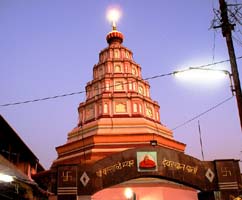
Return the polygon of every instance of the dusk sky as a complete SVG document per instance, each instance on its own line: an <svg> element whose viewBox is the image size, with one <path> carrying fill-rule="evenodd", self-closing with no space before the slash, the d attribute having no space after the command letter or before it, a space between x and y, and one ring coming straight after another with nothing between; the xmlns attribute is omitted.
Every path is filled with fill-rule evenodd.
<svg viewBox="0 0 242 200"><path fill-rule="evenodd" d="M124 0L120 1L102 0L4 0L0 0L0 92L0 113L8 122L38 158L43 166L48 169L53 161L57 156L55 148L67 142L67 135L78 123L78 114L77 110L79 103L85 101L85 93L30 103L6 106L3 104L21 102L77 92L85 90L86 83L92 80L92 68L98 61L99 52L107 47L106 36L111 29L110 23L106 20L106 11L111 6L118 5L122 11L122 16L118 24L118 30L122 32L125 38L123 44L133 52L135 62L141 65L143 79L191 67L195 67L229 59L225 38L223 38L220 29L210 29L214 14L213 9L219 9L218 0L145 0ZM232 96L228 77L211 82L204 80L197 82L188 82L172 76L166 76L149 80L151 88L151 98L159 103L160 107L161 123L173 130L175 139L187 144L185 153L202 160L198 127L198 119L200 122L204 155L205 160L224 159L242 159L242 137L237 106L235 97L194 120L190 120ZM236 57L242 57L242 26L238 23L233 34ZM231 71L229 61L222 64L209 67L213 69L226 69ZM238 59L237 62L241 80L242 78L242 59ZM229 3L242 3L242 1L228 0ZM188 120L192 121L179 126Z"/></svg>

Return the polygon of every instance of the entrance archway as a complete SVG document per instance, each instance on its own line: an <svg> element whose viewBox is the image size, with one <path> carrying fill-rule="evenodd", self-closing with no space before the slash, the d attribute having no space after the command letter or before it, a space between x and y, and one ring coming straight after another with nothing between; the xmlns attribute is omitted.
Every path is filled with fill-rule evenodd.
<svg viewBox="0 0 242 200"><path fill-rule="evenodd" d="M170 149L162 147L143 147L128 150L114 154L96 162L95 164L90 164L70 166L58 166L58 173L58 194L67 196L69 187L69 191L78 196L79 199L83 200L88 199L97 192L133 179L149 177L169 180L198 190L202 192L198 195L199 200L214 200L218 197L222 200L228 200L233 196L239 196L241 189L241 181L239 165L237 160L226 160L202 161L180 152ZM62 176L66 174L67 176Z"/></svg>

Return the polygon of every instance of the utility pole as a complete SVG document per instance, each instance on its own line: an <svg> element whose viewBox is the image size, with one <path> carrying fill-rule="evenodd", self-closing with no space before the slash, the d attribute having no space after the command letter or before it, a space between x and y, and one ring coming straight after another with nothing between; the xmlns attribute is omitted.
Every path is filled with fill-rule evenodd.
<svg viewBox="0 0 242 200"><path fill-rule="evenodd" d="M222 28L222 34L226 39L227 46L230 59L231 68L232 74L233 83L234 83L233 93L235 93L239 114L241 128L242 130L242 98L240 82L238 70L237 65L236 58L234 50L233 42L232 37L232 33L231 33L234 28L235 24L231 24L229 21L228 16L227 3L224 1L226 0L219 0L220 6L221 18L221 22L222 22L220 26L217 26Z"/></svg>

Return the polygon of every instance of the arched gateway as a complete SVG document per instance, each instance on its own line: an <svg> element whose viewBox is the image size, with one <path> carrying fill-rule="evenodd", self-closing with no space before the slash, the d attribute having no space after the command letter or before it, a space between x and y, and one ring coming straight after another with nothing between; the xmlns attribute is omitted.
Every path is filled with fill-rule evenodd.
<svg viewBox="0 0 242 200"><path fill-rule="evenodd" d="M232 160L201 161L184 154L185 144L175 140L172 131L160 122L160 108L158 102L152 100L150 94L150 86L147 80L142 79L141 68L133 59L133 55L132 51L122 45L124 37L122 33L118 31L114 26L112 31L108 33L106 39L109 45L99 53L99 59L97 64L93 68L93 80L87 83L86 88L86 100L80 103L78 108L79 120L78 124L68 135L67 142L63 145L56 148L59 157L54 161L49 172L51 180L49 184L50 191L55 194L50 198L61 200L80 200L91 199L91 195L105 188L133 179L144 177L153 177L170 180L192 187L202 192L198 195L200 200L228 200L239 195L241 187L241 181L238 161Z"/></svg>
<svg viewBox="0 0 242 200"><path fill-rule="evenodd" d="M129 180L144 177L153 177L166 179L192 187L200 191L198 195L200 200L214 200L219 199L226 200L233 199L239 195L239 189L241 186L240 170L237 160L227 160L201 161L185 154L180 152L162 147L146 147L136 148L117 153L102 159L94 164L70 165L57 166L58 176L58 185L57 189L61 195L59 195L59 199L67 199L68 195L63 193L69 191L69 198L75 200L77 195L79 200L86 199L91 199L92 195L100 190L116 185ZM154 165L149 165L149 161L147 167L139 166L147 155ZM70 194L72 189L73 193Z"/></svg>

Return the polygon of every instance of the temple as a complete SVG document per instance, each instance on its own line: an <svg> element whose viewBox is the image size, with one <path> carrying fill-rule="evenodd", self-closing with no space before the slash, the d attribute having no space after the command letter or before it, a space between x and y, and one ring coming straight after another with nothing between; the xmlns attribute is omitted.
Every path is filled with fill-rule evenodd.
<svg viewBox="0 0 242 200"><path fill-rule="evenodd" d="M85 102L81 102L78 108L79 121L76 127L68 134L67 143L56 148L59 157L54 161L53 165L68 163L69 164L79 164L83 162L94 162L114 153L120 152L131 148L155 145L164 147L184 152L185 144L174 140L172 131L160 122L160 108L159 103L151 99L149 82L142 78L141 66L134 61L132 51L123 45L124 36L121 32L117 31L115 26L112 31L107 34L106 38L108 46L99 53L99 58L98 63L93 66L93 79L86 84L86 98Z"/></svg>
<svg viewBox="0 0 242 200"><path fill-rule="evenodd" d="M142 79L141 66L134 61L132 51L123 46L124 35L118 31L115 22L111 31L107 34L106 38L108 46L100 51L98 61L93 68L93 78L86 85L86 99L78 105L78 123L68 134L66 143L56 148L58 156L53 162L51 169L36 177L36 181L45 182L46 187L53 195L48 199L53 200L86 200L97 199L101 200L110 199L148 199L156 200L165 199L174 199L178 197L182 200L216 200L219 194L222 200L227 200L231 195L235 197L240 196L241 185L240 171L238 161L233 159L209 161L201 161L184 153L186 145L174 139L172 131L161 123L160 110L159 104L151 98L149 81ZM124 197L123 191L128 187L132 188L133 193L132 197Z"/></svg>

